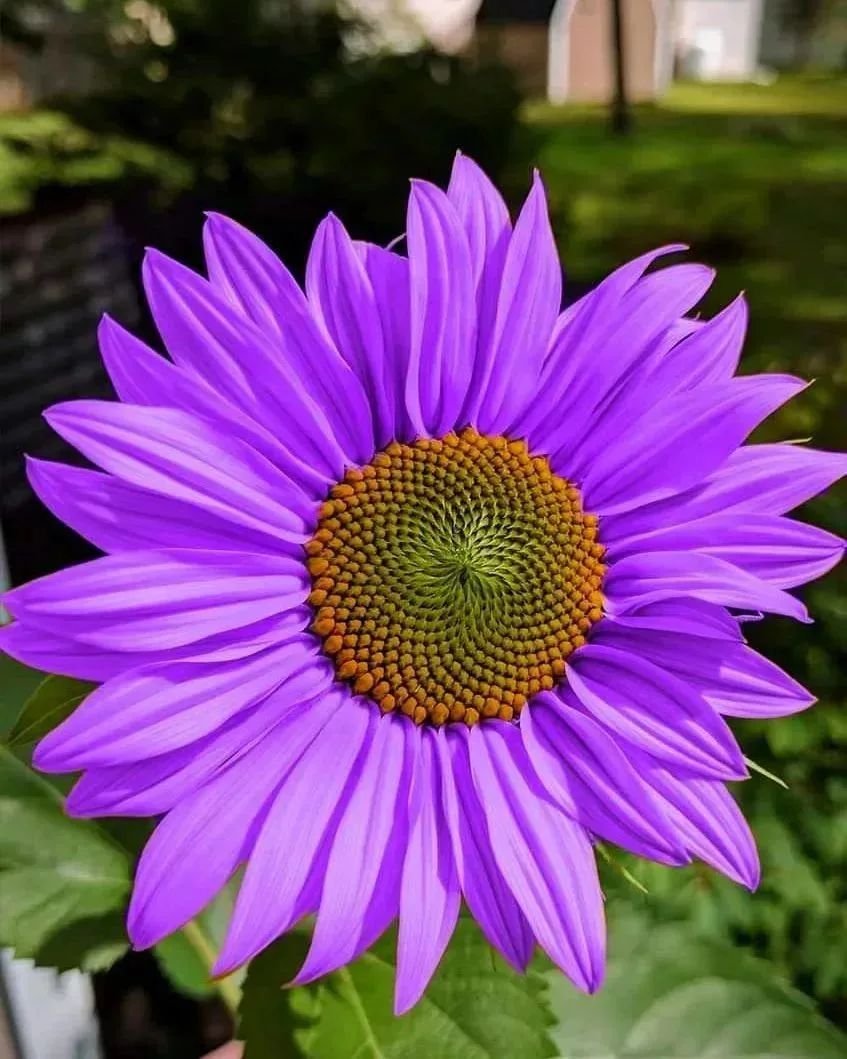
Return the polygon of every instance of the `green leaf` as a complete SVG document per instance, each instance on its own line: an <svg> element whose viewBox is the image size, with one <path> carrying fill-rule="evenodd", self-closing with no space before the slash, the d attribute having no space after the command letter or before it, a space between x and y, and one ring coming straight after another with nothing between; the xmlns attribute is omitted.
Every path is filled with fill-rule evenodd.
<svg viewBox="0 0 847 1059"><path fill-rule="evenodd" d="M124 914L116 912L110 912L103 915L75 920L61 927L44 942L33 957L36 966L49 967L61 972L74 969L90 972L105 970L112 966L128 949Z"/></svg>
<svg viewBox="0 0 847 1059"><path fill-rule="evenodd" d="M154 951L164 972L173 985L186 994L198 997L208 996L214 992L216 988L210 977L209 966L184 932L178 931L157 944Z"/></svg>
<svg viewBox="0 0 847 1059"><path fill-rule="evenodd" d="M22 711L8 737L7 742L9 746L15 748L28 745L39 740L69 716L84 698L93 690L96 685L61 676L46 676L26 702Z"/></svg>
<svg viewBox="0 0 847 1059"><path fill-rule="evenodd" d="M782 982L771 966L728 944L711 942L695 936L690 926L680 924L657 926L632 914L614 917L610 927L612 951L605 987L591 998L579 994L559 972L549 972L550 998L558 1023L552 1033L562 1053L570 1059L732 1059L840 1059L847 1054L847 1038L818 1014L811 1001Z"/></svg>
<svg viewBox="0 0 847 1059"><path fill-rule="evenodd" d="M5 654L0 654L0 735L4 735L14 725L27 699L44 678L44 674L20 663Z"/></svg>
<svg viewBox="0 0 847 1059"><path fill-rule="evenodd" d="M545 1002L543 979L535 973L519 976L494 954L472 921L462 918L437 973L418 1005L404 1017L393 1016L395 936L388 935L358 961L314 986L283 991L280 986L294 976L305 955L307 941L302 935L290 935L252 962L245 982L240 1033L246 1041L246 1059L276 1059L280 1056L350 1059L408 1059L448 1056L452 1059L543 1059L556 1053L547 1031L550 1018Z"/></svg>
<svg viewBox="0 0 847 1059"><path fill-rule="evenodd" d="M66 818L58 791L0 745L0 944L13 946L19 956L35 956L42 945L59 929L78 919L97 916L123 908L129 888L129 862L126 852L93 823Z"/></svg>
<svg viewBox="0 0 847 1059"><path fill-rule="evenodd" d="M238 1036L245 1041L245 1059L303 1059L314 1054L307 1046L319 1014L321 986L311 986L287 990L282 987L294 977L305 958L309 939L301 933L289 933L250 961L244 984L239 1012Z"/></svg>

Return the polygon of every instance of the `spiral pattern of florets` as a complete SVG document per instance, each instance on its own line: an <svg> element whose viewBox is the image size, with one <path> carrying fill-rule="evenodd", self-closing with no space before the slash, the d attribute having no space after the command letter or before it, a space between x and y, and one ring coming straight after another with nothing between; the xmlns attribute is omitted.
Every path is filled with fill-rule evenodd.
<svg viewBox="0 0 847 1059"><path fill-rule="evenodd" d="M398 709L420 723L476 722L485 718L513 719L532 695L552 687L564 675L567 657L584 642L591 625L602 617L603 546L599 543L597 517L583 512L579 490L552 471L546 457L532 456L523 441L466 430L459 434L390 445L363 467L350 469L321 506L317 530L306 546L312 589L309 600L316 614L312 626L335 665L338 679L349 682L357 694L370 696L385 713Z"/></svg>

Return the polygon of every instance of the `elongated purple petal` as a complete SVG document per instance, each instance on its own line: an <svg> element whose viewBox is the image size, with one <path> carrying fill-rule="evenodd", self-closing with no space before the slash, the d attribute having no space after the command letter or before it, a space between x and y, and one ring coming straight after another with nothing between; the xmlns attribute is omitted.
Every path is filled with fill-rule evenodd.
<svg viewBox="0 0 847 1059"><path fill-rule="evenodd" d="M474 419L485 433L499 433L512 425L537 390L543 363L561 306L562 273L547 210L546 196L540 177L536 172L532 187L509 240L504 261L494 327L488 349L480 348L480 356L488 368L488 375L478 380L482 396Z"/></svg>
<svg viewBox="0 0 847 1059"><path fill-rule="evenodd" d="M268 647L280 644L301 633L313 618L308 607L298 607L247 626L212 635L182 646L147 651L137 650L118 651L104 648L71 638L72 626L66 630L67 635L58 635L37 627L15 622L0 628L0 649L32 668L69 677L101 683L128 670L167 660L192 659L210 662L243 658Z"/></svg>
<svg viewBox="0 0 847 1059"><path fill-rule="evenodd" d="M669 246L647 254L618 270L582 300L580 309L561 332L544 366L544 375L535 410L529 410L522 422L533 447L552 454L558 451L576 453L609 399L647 350L701 298L713 280L713 271L697 265L680 265L640 278L653 259L681 248Z"/></svg>
<svg viewBox="0 0 847 1059"><path fill-rule="evenodd" d="M122 402L156 408L170 407L191 413L220 424L227 434L246 442L272 462L282 467L291 462L291 456L278 440L259 423L213 388L205 379L159 355L105 315L97 332L103 361L115 389Z"/></svg>
<svg viewBox="0 0 847 1059"><path fill-rule="evenodd" d="M35 669L76 679L101 682L138 665L138 655L105 650L62 636L53 634L20 621L0 627L0 650L16 660ZM157 661L158 655L149 656L149 661Z"/></svg>
<svg viewBox="0 0 847 1059"><path fill-rule="evenodd" d="M407 220L410 278L410 353L405 395L407 410L414 429L424 435L444 433L455 426L467 394L473 368L476 329L473 269L468 242L455 208L440 189L424 181L414 181L409 201Z"/></svg>
<svg viewBox="0 0 847 1059"><path fill-rule="evenodd" d="M605 933L602 901L592 847L585 830L547 800L528 762L517 729L503 723L491 722L472 732L469 739L471 768L476 789L486 817L493 854L514 896L520 904L541 947L579 988L591 993L600 987L604 972Z"/></svg>
<svg viewBox="0 0 847 1059"><path fill-rule="evenodd" d="M363 748L368 743L375 719L364 703L352 700L346 688L329 692L333 707L332 723L313 739L283 782L259 833L247 866L223 948L214 969L221 975L241 965L290 927L307 911L310 895L303 894L322 849L335 832L340 814L349 800L355 768L364 759Z"/></svg>
<svg viewBox="0 0 847 1059"><path fill-rule="evenodd" d="M569 451L566 456L571 475L579 479L589 472L598 458L605 458L606 449L618 443L645 414L673 394L687 392L700 385L715 385L730 380L739 355L746 325L746 307L742 298L707 323L683 319L671 325L618 381L598 408L590 431L580 440L578 451Z"/></svg>
<svg viewBox="0 0 847 1059"><path fill-rule="evenodd" d="M712 603L747 610L756 610L785 615L805 622L809 620L807 610L800 600L723 560L706 554L657 551L627 557L612 565L604 586L609 614L615 615L631 613L649 604L675 597L686 596Z"/></svg>
<svg viewBox="0 0 847 1059"><path fill-rule="evenodd" d="M585 501L589 509L602 514L621 512L687 488L718 467L761 421L805 387L805 383L789 376L763 376L746 377L672 396L653 408L622 437L599 453L583 479Z"/></svg>
<svg viewBox="0 0 847 1059"><path fill-rule="evenodd" d="M144 269L145 288L158 328L173 359L207 380L237 406L270 430L291 455L291 473L306 482L318 467L331 478L340 478L346 457L338 443L328 417L266 335L205 280L161 254L148 251Z"/></svg>
<svg viewBox="0 0 847 1059"><path fill-rule="evenodd" d="M740 641L730 641L641 626L635 623L622 626L615 621L604 622L602 642L647 659L676 674L695 689L721 713L734 716L773 717L795 713L811 705L815 700L803 687L777 666Z"/></svg>
<svg viewBox="0 0 847 1059"><path fill-rule="evenodd" d="M647 755L637 754L634 759L636 766L664 804L664 808L690 853L699 858L750 890L756 889L760 876L760 867L754 839L748 824L724 784L690 776L677 776Z"/></svg>
<svg viewBox="0 0 847 1059"><path fill-rule="evenodd" d="M371 243L356 241L353 245L361 259L371 283L381 323L386 362L385 369L385 399L391 411L395 439L409 442L415 435L405 404L405 382L408 371L410 339L409 261L398 254Z"/></svg>
<svg viewBox="0 0 847 1059"><path fill-rule="evenodd" d="M356 784L350 793L332 843L327 864L312 943L305 962L294 981L298 985L313 980L354 959L382 933L396 915L399 907L400 853L408 840L408 818L407 801L411 769L406 743L406 730L412 725L406 718L389 715L378 720L370 732Z"/></svg>
<svg viewBox="0 0 847 1059"><path fill-rule="evenodd" d="M203 233L206 258L212 284L258 326L273 336L274 347L290 366L299 381L331 419L334 432L352 462L363 462L370 458L374 445L370 408L363 384L313 318L306 298L291 273L265 244L245 228L228 218L212 213L208 217Z"/></svg>
<svg viewBox="0 0 847 1059"><path fill-rule="evenodd" d="M135 948L148 948L180 927L202 910L227 882L241 861L247 858L254 842L256 827L264 817L268 801L292 763L289 755L301 753L302 748L293 745L287 725L273 730L233 764L166 815L148 841L139 860L127 923L129 935Z"/></svg>
<svg viewBox="0 0 847 1059"><path fill-rule="evenodd" d="M702 483L683 493L604 520L604 540L614 545L618 542L635 545L642 537L648 537L657 528L681 525L716 513L751 512L761 515L782 515L805 502L847 474L847 455L814 450L804 446L783 443L745 446L733 452L725 463Z"/></svg>
<svg viewBox="0 0 847 1059"><path fill-rule="evenodd" d="M628 554L656 550L696 551L722 559L780 588L791 588L821 576L842 559L845 545L842 539L817 527L811 526L780 516L733 512L713 514L679 526L659 527L653 532L641 536L636 542L614 546L609 550L613 560Z"/></svg>
<svg viewBox="0 0 847 1059"><path fill-rule="evenodd" d="M642 278L647 269L660 257L686 250L685 244L671 244L646 253L616 269L594 289L567 308L558 318L554 334L555 340L545 359L542 391L540 396L561 398L561 391L548 395L547 386L560 387L580 377L591 362L592 342L586 340L594 326L602 327L613 326L613 315L622 300ZM688 305L679 310L673 309L670 320L674 320L692 306Z"/></svg>
<svg viewBox="0 0 847 1059"><path fill-rule="evenodd" d="M615 627L630 627L636 629L666 631L719 639L742 640L739 622L722 607L697 599L671 598L648 604L630 613L616 614L613 620ZM598 628L598 634L605 635L609 619Z"/></svg>
<svg viewBox="0 0 847 1059"><path fill-rule="evenodd" d="M717 384L733 376L737 369L748 322L748 309L745 297L741 295L721 312L695 329L667 353L660 371L662 385L666 394L676 389L688 389L700 385Z"/></svg>
<svg viewBox="0 0 847 1059"><path fill-rule="evenodd" d="M313 310L342 356L352 367L363 384L372 411L376 446L381 449L393 436L395 427L394 404L394 380L387 376L384 337L374 289L363 262L345 228L332 213L317 228L308 259L306 273L306 291Z"/></svg>
<svg viewBox="0 0 847 1059"><path fill-rule="evenodd" d="M483 380L490 378L492 367L492 333L494 329L501 281L511 230L508 211L501 195L480 168L467 156L456 153L447 193L464 227L469 245L475 285L478 323L476 356L467 400L462 418L474 421L483 395Z"/></svg>
<svg viewBox="0 0 847 1059"><path fill-rule="evenodd" d="M533 953L534 937L518 902L511 892L495 860L481 802L475 790L470 770L467 739L441 730L435 738L442 766L444 808L463 896L472 914L488 940L517 971L525 972Z"/></svg>
<svg viewBox="0 0 847 1059"><path fill-rule="evenodd" d="M623 650L597 642L588 644L573 655L568 670L568 685L580 703L602 724L617 736L644 749L669 765L689 769L699 775L719 779L743 778L747 775L741 753L727 725L706 701L683 681L644 659Z"/></svg>
<svg viewBox="0 0 847 1059"><path fill-rule="evenodd" d="M49 575L7 593L2 601L13 616L60 635L72 629L75 638L106 649L142 652L181 646L255 622L304 603L309 582L301 564L288 558L226 552L196 558L196 551L126 552L96 560Z"/></svg>
<svg viewBox="0 0 847 1059"><path fill-rule="evenodd" d="M93 692L73 714L40 742L32 758L39 769L51 772L69 772L93 766L105 766L142 760L186 746L222 727L235 714L263 700L283 684L293 703L312 699L331 682L332 668L318 655L316 645L303 637L241 660L213 665L185 662L166 663L136 670L115 678Z"/></svg>
<svg viewBox="0 0 847 1059"><path fill-rule="evenodd" d="M241 711L215 732L185 747L134 763L88 769L77 782L67 798L66 808L69 815L83 817L122 815L147 817L160 815L168 811L241 756L278 724L298 727L291 734L292 744L309 733L317 734L335 713L341 701L337 693L323 693L308 703L293 700L287 687L283 687L252 708Z"/></svg>
<svg viewBox="0 0 847 1059"><path fill-rule="evenodd" d="M60 435L101 468L130 483L171 498L191 503L201 510L287 542L301 543L314 517L314 505L286 475L249 446L231 437L223 439L213 425L198 417L170 409L151 409L94 401L75 401L54 406L44 416Z"/></svg>
<svg viewBox="0 0 847 1059"><path fill-rule="evenodd" d="M530 760L542 784L564 811L595 835L615 843L639 855L670 864L685 864L688 859L672 827L609 732L588 716L568 707L564 699L550 693L540 693L521 713L520 731Z"/></svg>
<svg viewBox="0 0 847 1059"><path fill-rule="evenodd" d="M419 746L419 756L410 803L410 826L401 882L397 958L397 974L394 1006L395 1014L402 1014L417 1002L437 967L452 934L458 917L461 891L442 802L442 782L440 756L436 748L434 733L425 730L411 735Z"/></svg>
<svg viewBox="0 0 847 1059"><path fill-rule="evenodd" d="M104 552L116 552L141 549L182 548L268 552L276 555L281 551L293 556L302 556L302 546L306 538L283 541L276 535L268 534L201 510L193 504L163 496L100 472L29 458L27 462L28 479L42 503L59 519Z"/></svg>

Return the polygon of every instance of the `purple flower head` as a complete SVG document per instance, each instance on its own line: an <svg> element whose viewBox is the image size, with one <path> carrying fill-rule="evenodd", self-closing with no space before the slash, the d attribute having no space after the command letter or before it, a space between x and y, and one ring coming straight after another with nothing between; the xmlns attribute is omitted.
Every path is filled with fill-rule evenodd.
<svg viewBox="0 0 847 1059"><path fill-rule="evenodd" d="M319 226L308 261L305 294L269 248L234 222L212 214L204 231L208 280L155 252L146 260L143 281L169 360L105 319L101 350L120 402L74 401L48 410L49 423L99 470L30 461L32 487L55 514L107 555L11 591L4 602L17 621L1 633L6 652L38 668L101 683L74 714L40 743L34 761L45 772L83 771L67 802L72 815L162 816L140 860L128 921L134 945L151 946L200 912L241 865L245 870L217 972L237 968L308 914L316 916L311 948L296 982L308 982L356 958L395 920L399 920L396 1009L402 1013L418 1000L450 939L463 899L492 945L521 970L538 943L580 989L596 990L605 969L603 910L592 845L601 839L670 866L700 858L745 886L756 887L759 871L754 841L725 784L747 774L726 717L775 717L807 708L813 697L745 643L738 617L753 611L809 619L791 589L824 573L843 555L841 539L785 515L847 472L847 457L787 444L743 445L752 429L805 385L786 375L735 376L748 311L741 297L707 323L686 318L712 282L711 270L691 263L649 270L672 246L626 264L562 314L561 272L538 175L514 225L499 194L473 162L459 155L447 190L416 180L409 199L404 254L353 240L332 214Z"/></svg>

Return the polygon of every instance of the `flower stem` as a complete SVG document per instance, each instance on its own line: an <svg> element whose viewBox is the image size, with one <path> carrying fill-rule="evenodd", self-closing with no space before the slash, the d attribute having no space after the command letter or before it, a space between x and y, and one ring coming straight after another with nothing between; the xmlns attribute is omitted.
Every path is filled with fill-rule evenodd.
<svg viewBox="0 0 847 1059"><path fill-rule="evenodd" d="M184 936L208 969L211 978L211 971L218 956L214 946L206 933L196 920L191 920L182 929ZM211 980L219 994L233 1016L237 1015L241 997L241 990L233 975Z"/></svg>

